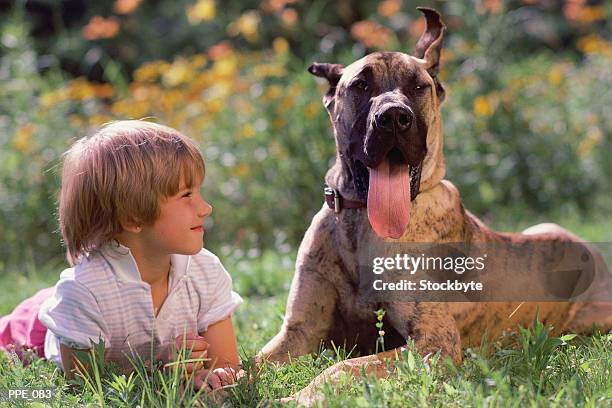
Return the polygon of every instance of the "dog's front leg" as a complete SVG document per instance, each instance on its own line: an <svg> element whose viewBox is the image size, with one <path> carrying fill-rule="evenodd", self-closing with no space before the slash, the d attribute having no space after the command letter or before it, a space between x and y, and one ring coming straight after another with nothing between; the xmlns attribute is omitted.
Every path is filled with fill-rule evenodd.
<svg viewBox="0 0 612 408"><path fill-rule="evenodd" d="M413 339L416 350L422 355L439 352L444 356L448 356L457 364L461 362L462 358L460 335L456 322L450 311L448 303L440 302L391 302L386 304L386 317L391 325L406 339Z"/></svg>
<svg viewBox="0 0 612 408"><path fill-rule="evenodd" d="M407 339L413 339L416 350L425 358L435 352L439 352L444 356L449 356L456 364L460 363L462 355L459 332L453 317L449 312L448 304L444 303L422 302L424 303L393 302L384 305L387 321L402 335ZM338 362L313 379L310 384L292 396L283 400L284 402L295 401L302 405L313 406L324 398L321 389L322 384L336 384L344 374L356 378L360 378L363 372L366 376L372 375L378 378L387 377L395 368L395 362L404 358L403 347L399 347L388 351Z"/></svg>
<svg viewBox="0 0 612 408"><path fill-rule="evenodd" d="M285 317L281 330L274 338L267 343L259 354L258 359L266 358L276 362L287 362L290 356L299 356L317 351L321 341L326 339L333 321L334 310L336 305L337 293L332 281L336 277L341 273L338 260L331 239L332 213L325 207L315 217L302 242L299 249L296 264L296 272L293 279L289 295Z"/></svg>

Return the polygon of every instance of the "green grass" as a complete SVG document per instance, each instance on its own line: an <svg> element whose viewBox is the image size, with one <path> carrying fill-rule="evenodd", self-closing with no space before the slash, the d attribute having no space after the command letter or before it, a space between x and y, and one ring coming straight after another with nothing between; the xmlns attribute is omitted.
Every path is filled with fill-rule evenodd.
<svg viewBox="0 0 612 408"><path fill-rule="evenodd" d="M533 406L612 406L612 335L603 333L588 337L552 337L541 324L536 323L533 328L519 330L480 348L465 350L464 362L457 367L437 356L425 363L410 346L393 375L386 379L365 378L357 381L344 377L336 387L325 385L326 406L335 407L387 406L392 407L419 406L495 406L504 407ZM259 373L252 368L250 359L278 330L282 322L287 293L293 270L294 253L283 257L268 251L255 259L225 260L226 267L233 274L235 287L246 300L235 314L234 319L239 343L250 381L243 380L228 391L226 406L265 406L302 388L327 367L346 357L346 350L324 350L314 355L301 357L286 365L266 365ZM57 392L50 406L133 406L160 407L221 405L220 400L213 401L183 385L179 368L165 372L148 373L139 361L134 361L135 370L132 375L123 375L98 360L98 374L71 385L53 364L38 359L26 367L16 360L0 354L0 390L12 387L51 388ZM0 278L3 294L0 298L0 314L6 314L21 300L55 281L61 266L51 264L40 269L28 264L21 270L5 271ZM591 219L570 216L563 219L548 219L569 227L584 239L604 241L612 225L610 219L595 217ZM527 226L510 217L492 222L495 229L519 230ZM15 406L36 406L21 402Z"/></svg>

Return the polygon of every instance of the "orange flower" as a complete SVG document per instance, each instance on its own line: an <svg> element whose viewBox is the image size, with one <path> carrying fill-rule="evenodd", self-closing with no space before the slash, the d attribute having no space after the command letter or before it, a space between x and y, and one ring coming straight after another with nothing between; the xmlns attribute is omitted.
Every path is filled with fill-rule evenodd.
<svg viewBox="0 0 612 408"><path fill-rule="evenodd" d="M476 11L480 14L489 13L496 14L502 11L504 6L502 0L480 0L476 2Z"/></svg>
<svg viewBox="0 0 612 408"><path fill-rule="evenodd" d="M224 58L228 56L233 53L233 49L231 45L228 41L223 41L219 43L212 46L208 49L208 55L212 61Z"/></svg>
<svg viewBox="0 0 612 408"><path fill-rule="evenodd" d="M118 33L119 29L119 23L117 19L113 17L109 17L108 19L98 16L94 16L84 28L82 32L83 37L88 40L92 40L105 39L114 37Z"/></svg>
<svg viewBox="0 0 612 408"><path fill-rule="evenodd" d="M564 5L563 10L565 17L570 21L586 24L590 24L596 21L606 19L606 9L602 6L585 6L583 1L573 0L575 1L569 1Z"/></svg>
<svg viewBox="0 0 612 408"><path fill-rule="evenodd" d="M114 94L114 90L111 84L93 84L92 87L95 98L106 99L112 98Z"/></svg>
<svg viewBox="0 0 612 408"><path fill-rule="evenodd" d="M283 10L280 17L282 22L286 27L290 27L292 26L297 22L298 18L298 14L296 10L292 8L288 8L284 10Z"/></svg>
<svg viewBox="0 0 612 408"><path fill-rule="evenodd" d="M385 27L374 22L368 21L360 21L353 24L351 28L351 35L365 46L369 48L384 48L388 47L394 34L391 31Z"/></svg>
<svg viewBox="0 0 612 408"><path fill-rule="evenodd" d="M384 17L391 17L395 15L400 11L402 4L402 0L385 0L380 2L377 9L378 14Z"/></svg>
<svg viewBox="0 0 612 408"><path fill-rule="evenodd" d="M262 5L262 9L268 13L275 12L279 12L289 4L294 2L297 0L265 0Z"/></svg>
<svg viewBox="0 0 612 408"><path fill-rule="evenodd" d="M143 0L116 0L113 7L113 11L118 14L127 15L131 14L139 7Z"/></svg>

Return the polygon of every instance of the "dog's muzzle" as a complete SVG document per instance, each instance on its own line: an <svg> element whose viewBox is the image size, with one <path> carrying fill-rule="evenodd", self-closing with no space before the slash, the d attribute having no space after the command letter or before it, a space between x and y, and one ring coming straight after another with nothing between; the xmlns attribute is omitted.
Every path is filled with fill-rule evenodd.
<svg viewBox="0 0 612 408"><path fill-rule="evenodd" d="M394 132L396 135L407 131L412 125L414 121L414 114L408 106L397 104L386 104L376 115L375 113L374 122L375 126L380 129L389 132Z"/></svg>

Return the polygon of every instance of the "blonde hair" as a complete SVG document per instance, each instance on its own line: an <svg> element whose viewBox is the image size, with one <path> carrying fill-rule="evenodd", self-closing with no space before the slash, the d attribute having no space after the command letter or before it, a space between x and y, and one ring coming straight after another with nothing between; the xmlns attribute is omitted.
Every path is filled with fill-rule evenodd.
<svg viewBox="0 0 612 408"><path fill-rule="evenodd" d="M59 217L60 231L67 250L68 261L73 264L79 261L84 254L95 250L121 232L125 223L151 224L159 217L161 199L177 194L182 179L189 189L203 179L205 171L204 162L199 150L193 141L173 128L149 122L134 120L114 122L104 126L92 136L80 139L66 152L63 165L59 206Z"/></svg>

